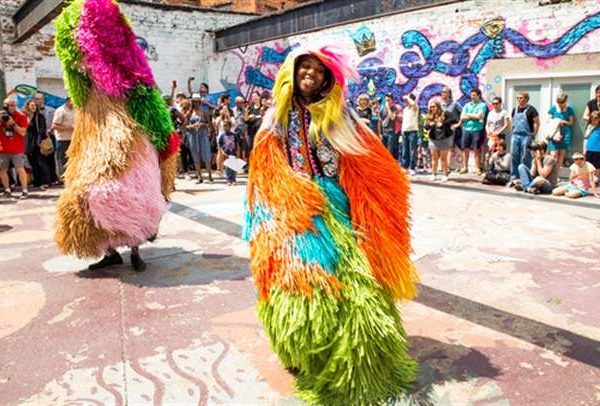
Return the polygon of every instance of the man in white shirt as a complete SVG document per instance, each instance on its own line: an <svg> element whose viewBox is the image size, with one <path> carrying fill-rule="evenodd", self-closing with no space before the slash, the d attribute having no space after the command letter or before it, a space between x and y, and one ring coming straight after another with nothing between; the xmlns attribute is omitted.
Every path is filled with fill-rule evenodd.
<svg viewBox="0 0 600 406"><path fill-rule="evenodd" d="M418 141L419 117L419 109L416 100L416 96L412 93L403 97L405 104L406 104L403 110L402 118L403 150L401 162L403 168L408 169L411 175L415 175L416 163L417 160L416 153Z"/></svg>
<svg viewBox="0 0 600 406"><path fill-rule="evenodd" d="M57 170L59 178L62 178L65 170L65 166L67 162L66 153L71 141L74 128L75 118L75 112L70 98L67 98L65 104L59 107L55 112L53 120L52 129L54 130L57 143L56 150L56 154Z"/></svg>

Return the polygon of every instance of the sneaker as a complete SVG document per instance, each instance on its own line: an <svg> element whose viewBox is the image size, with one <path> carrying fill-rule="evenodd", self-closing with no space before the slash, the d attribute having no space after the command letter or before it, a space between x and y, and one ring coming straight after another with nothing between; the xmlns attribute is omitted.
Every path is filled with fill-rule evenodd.
<svg viewBox="0 0 600 406"><path fill-rule="evenodd" d="M47 189L46 185L41 185L39 188L40 191L45 191Z"/></svg>
<svg viewBox="0 0 600 406"><path fill-rule="evenodd" d="M412 169L409 170L409 175L413 176L416 175L416 171Z"/></svg>
<svg viewBox="0 0 600 406"><path fill-rule="evenodd" d="M431 176L430 174L429 180L432 181L436 181L437 179L437 175L433 174Z"/></svg>
<svg viewBox="0 0 600 406"><path fill-rule="evenodd" d="M518 180L514 182L514 186L515 190L519 191L523 191L524 189L522 182L519 180Z"/></svg>
<svg viewBox="0 0 600 406"><path fill-rule="evenodd" d="M462 169L457 173L462 174L468 174L468 169L464 168Z"/></svg>
<svg viewBox="0 0 600 406"><path fill-rule="evenodd" d="M20 200L24 200L28 198L28 191L23 191L20 196L19 198Z"/></svg>
<svg viewBox="0 0 600 406"><path fill-rule="evenodd" d="M8 198L8 199L12 198L12 194L10 190L5 190L3 194L4 198Z"/></svg>
<svg viewBox="0 0 600 406"><path fill-rule="evenodd" d="M526 193L535 194L536 194L537 188L533 187L532 188L531 186L526 189Z"/></svg>
<svg viewBox="0 0 600 406"><path fill-rule="evenodd" d="M99 262L89 265L88 269L91 270L96 270L115 265L123 264L123 260L119 253L117 252L116 252L112 254L104 256Z"/></svg>
<svg viewBox="0 0 600 406"><path fill-rule="evenodd" d="M448 176L446 175L442 175L440 179L442 183L443 182L447 182L448 180Z"/></svg>
<svg viewBox="0 0 600 406"><path fill-rule="evenodd" d="M147 266L145 262L143 261L139 255L136 255L132 254L130 258L131 258L131 265L133 269L137 272L141 272L145 271Z"/></svg>
<svg viewBox="0 0 600 406"><path fill-rule="evenodd" d="M479 176L483 175L483 172L479 169L476 170L476 175Z"/></svg>
<svg viewBox="0 0 600 406"><path fill-rule="evenodd" d="M213 178L211 177L209 177L208 182L211 184L215 183L214 182Z"/></svg>

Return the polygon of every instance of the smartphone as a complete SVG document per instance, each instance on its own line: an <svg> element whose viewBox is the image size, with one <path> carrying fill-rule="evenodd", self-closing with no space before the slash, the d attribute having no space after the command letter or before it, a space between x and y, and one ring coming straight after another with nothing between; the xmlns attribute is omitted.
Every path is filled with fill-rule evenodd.
<svg viewBox="0 0 600 406"><path fill-rule="evenodd" d="M173 80L172 83L172 85L175 89L177 86L177 80Z"/></svg>

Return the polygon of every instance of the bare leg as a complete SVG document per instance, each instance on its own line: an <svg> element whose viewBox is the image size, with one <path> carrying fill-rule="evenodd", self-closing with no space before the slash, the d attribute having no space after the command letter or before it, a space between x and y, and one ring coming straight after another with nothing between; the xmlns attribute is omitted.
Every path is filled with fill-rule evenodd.
<svg viewBox="0 0 600 406"><path fill-rule="evenodd" d="M444 176L447 176L449 171L449 157L448 159L449 153L449 151L450 150L447 149L439 151L439 153L441 157L441 161L442 171Z"/></svg>

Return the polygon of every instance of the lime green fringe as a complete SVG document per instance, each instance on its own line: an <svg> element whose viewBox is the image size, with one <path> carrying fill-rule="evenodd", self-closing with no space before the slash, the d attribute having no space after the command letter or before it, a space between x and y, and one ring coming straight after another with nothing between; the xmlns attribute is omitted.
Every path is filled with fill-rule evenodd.
<svg viewBox="0 0 600 406"><path fill-rule="evenodd" d="M168 146L168 139L170 135L174 130L169 112L163 99L159 91L155 88L148 87L138 84L129 95L127 102L127 110L132 117L144 131L155 148L159 151L163 151Z"/></svg>
<svg viewBox="0 0 600 406"><path fill-rule="evenodd" d="M87 75L81 72L80 66L83 56L77 44L76 35L77 28L79 24L80 16L83 5L83 0L73 0L61 13L53 22L56 28L55 45L55 51L64 71L65 86L70 97L73 103L76 107L80 107L84 105L89 95L91 87L91 82Z"/></svg>
<svg viewBox="0 0 600 406"><path fill-rule="evenodd" d="M344 285L341 300L329 295L316 287L311 298L273 288L269 299L258 303L258 314L270 338L272 346L285 367L297 367L300 371L295 383L298 397L312 404L325 405L367 405L380 404L400 398L409 389L416 376L416 364L407 353L407 342L400 318L392 300L378 285L369 270L368 262L358 245L353 232L329 211L323 216L333 235L341 255L334 273Z"/></svg>

